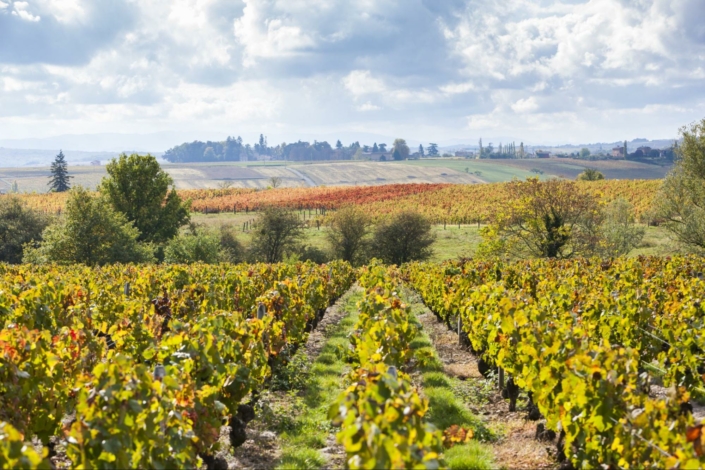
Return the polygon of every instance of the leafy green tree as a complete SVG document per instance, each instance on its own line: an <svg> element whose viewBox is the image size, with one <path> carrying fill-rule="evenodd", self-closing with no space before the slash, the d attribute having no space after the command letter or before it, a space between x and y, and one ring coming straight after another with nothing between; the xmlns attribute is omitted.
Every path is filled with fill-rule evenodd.
<svg viewBox="0 0 705 470"><path fill-rule="evenodd" d="M581 149L579 154L581 158L586 159L584 158L588 158L591 154L590 150L586 147Z"/></svg>
<svg viewBox="0 0 705 470"><path fill-rule="evenodd" d="M192 226L188 233L181 234L171 239L166 245L164 252L164 262L172 264L188 264L198 262L210 264L218 264L222 259L220 238L218 234L206 230L198 227Z"/></svg>
<svg viewBox="0 0 705 470"><path fill-rule="evenodd" d="M370 225L369 217L361 210L353 206L349 206L339 210L333 217L331 228L327 233L327 239L331 249L335 257L356 265L364 262L369 243Z"/></svg>
<svg viewBox="0 0 705 470"><path fill-rule="evenodd" d="M431 143L428 145L427 152L429 157L435 157L439 155L438 145L435 143Z"/></svg>
<svg viewBox="0 0 705 470"><path fill-rule="evenodd" d="M140 232L140 241L163 243L177 235L179 228L189 223L189 202L183 202L174 188L172 178L162 170L155 157L150 155L142 156L135 154L128 156L124 154L117 159L113 159L107 166L108 177L103 178L99 190L106 200L115 210L124 214Z"/></svg>
<svg viewBox="0 0 705 470"><path fill-rule="evenodd" d="M640 245L645 233L645 228L637 225L633 206L626 200L622 198L618 198L610 203L604 210L604 221L601 228L603 239L601 253L604 256L623 256L629 254L632 250Z"/></svg>
<svg viewBox="0 0 705 470"><path fill-rule="evenodd" d="M599 171L595 169L591 168L587 168L581 173L580 173L577 179L581 181L596 181L605 179L603 174Z"/></svg>
<svg viewBox="0 0 705 470"><path fill-rule="evenodd" d="M410 150L405 140L403 139L395 139L393 146L393 154L395 160L403 160L409 158ZM401 157L397 159L397 155Z"/></svg>
<svg viewBox="0 0 705 470"><path fill-rule="evenodd" d="M373 153L377 153L379 152L379 148L376 142L373 144L372 151Z"/></svg>
<svg viewBox="0 0 705 470"><path fill-rule="evenodd" d="M39 263L52 262L62 264L82 263L88 265L101 265L113 263L148 262L153 261L153 252L150 246L138 242L139 232L123 214L116 211L101 197L94 196L84 188L78 187L72 189L62 219L58 222L47 227L43 233L43 240L39 246L35 248L25 245L24 262Z"/></svg>
<svg viewBox="0 0 705 470"><path fill-rule="evenodd" d="M490 225L482 231L483 240L478 255L483 256L496 256L509 255L517 257L556 258L567 258L578 255L593 254L599 242L599 229L601 221L598 200L593 194L581 191L573 181L551 180L542 182L537 178L529 178L525 181L513 181L504 186L510 203L497 210Z"/></svg>
<svg viewBox="0 0 705 470"><path fill-rule="evenodd" d="M67 162L65 161L65 157L62 151L60 151L51 166L50 172L51 174L49 183L50 191L59 192L64 192L70 190L70 179L73 177L68 174Z"/></svg>
<svg viewBox="0 0 705 470"><path fill-rule="evenodd" d="M705 250L705 118L699 122L681 129L682 143L677 149L674 168L666 177L656 200L657 213L665 222L665 226L677 240L683 244L696 250Z"/></svg>
<svg viewBox="0 0 705 470"><path fill-rule="evenodd" d="M335 145L337 150L341 150L343 147L343 145L340 140L337 140L336 145Z"/></svg>
<svg viewBox="0 0 705 470"><path fill-rule="evenodd" d="M42 233L48 224L48 218L41 213L28 208L25 203L15 196L0 197L0 262L13 263L21 263L23 254L23 245L33 242L39 242L42 237Z"/></svg>
<svg viewBox="0 0 705 470"><path fill-rule="evenodd" d="M420 144L419 147L418 151L420 156L422 157L426 155L425 154L424 149L422 144Z"/></svg>
<svg viewBox="0 0 705 470"><path fill-rule="evenodd" d="M219 237L222 262L237 263L244 261L245 251L243 245L238 239L235 233L235 228L231 226L221 225L219 232Z"/></svg>
<svg viewBox="0 0 705 470"><path fill-rule="evenodd" d="M385 153L387 152L387 144L381 143L380 145L379 143L379 148L380 152Z"/></svg>
<svg viewBox="0 0 705 470"><path fill-rule="evenodd" d="M250 257L255 261L261 261L269 263L281 262L287 252L295 251L302 234L302 225L298 218L297 214L280 207L266 208L257 221L250 248Z"/></svg>
<svg viewBox="0 0 705 470"><path fill-rule="evenodd" d="M423 260L428 258L433 254L431 246L436 239L431 232L431 225L427 218L417 212L401 212L388 221L382 223L376 227L372 241L371 254L387 263L400 265L413 260Z"/></svg>

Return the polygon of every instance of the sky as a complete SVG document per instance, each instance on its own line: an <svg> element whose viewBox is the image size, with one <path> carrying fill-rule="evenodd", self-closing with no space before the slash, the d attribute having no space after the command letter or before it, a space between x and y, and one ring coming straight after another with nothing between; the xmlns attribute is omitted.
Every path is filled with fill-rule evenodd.
<svg viewBox="0 0 705 470"><path fill-rule="evenodd" d="M300 140L344 138L364 141L377 135L444 144L508 138L530 142L563 143L607 142L637 138L675 138L680 127L705 117L705 0L501 0L0 0L0 140L38 138L70 134L113 133L131 135L161 133L173 140L213 139L238 134L251 143L262 132L271 144Z"/></svg>

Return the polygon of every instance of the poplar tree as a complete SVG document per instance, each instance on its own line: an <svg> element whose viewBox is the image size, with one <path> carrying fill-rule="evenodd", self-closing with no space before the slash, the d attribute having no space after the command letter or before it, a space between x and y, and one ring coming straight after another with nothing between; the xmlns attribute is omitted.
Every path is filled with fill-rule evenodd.
<svg viewBox="0 0 705 470"><path fill-rule="evenodd" d="M69 179L73 176L69 176L67 166L63 152L60 150L51 166L51 174L49 183L50 191L57 192L64 192L70 189Z"/></svg>

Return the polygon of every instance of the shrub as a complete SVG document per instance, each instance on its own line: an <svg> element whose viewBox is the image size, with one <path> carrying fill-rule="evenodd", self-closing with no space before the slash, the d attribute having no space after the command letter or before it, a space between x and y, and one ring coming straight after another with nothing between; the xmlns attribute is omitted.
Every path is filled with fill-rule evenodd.
<svg viewBox="0 0 705 470"><path fill-rule="evenodd" d="M221 250L220 237L215 233L209 232L203 229L192 226L189 232L178 236L169 241L165 247L164 260L167 263L178 264L182 263L187 264L198 262L210 264L215 264L221 261Z"/></svg>
<svg viewBox="0 0 705 470"><path fill-rule="evenodd" d="M254 261L261 261L269 263L282 262L285 253L295 251L302 234L302 225L296 214L283 208L273 207L264 210L262 214L257 221L250 250L250 258Z"/></svg>
<svg viewBox="0 0 705 470"><path fill-rule="evenodd" d="M372 255L390 264L400 265L413 260L423 260L429 258L432 254L431 246L436 239L431 233L431 225L427 218L417 212L401 212L395 216L388 222L378 225L375 231L372 243Z"/></svg>
<svg viewBox="0 0 705 470"><path fill-rule="evenodd" d="M4 262L16 264L22 262L23 250L23 245L34 241L39 242L42 237L42 233L48 224L48 218L41 213L28 208L19 198L12 196L0 197L0 262Z"/></svg>

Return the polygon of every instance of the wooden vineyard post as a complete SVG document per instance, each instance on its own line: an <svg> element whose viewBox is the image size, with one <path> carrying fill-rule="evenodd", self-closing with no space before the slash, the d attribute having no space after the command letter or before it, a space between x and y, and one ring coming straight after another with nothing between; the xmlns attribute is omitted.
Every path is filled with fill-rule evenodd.
<svg viewBox="0 0 705 470"><path fill-rule="evenodd" d="M459 314L458 316L458 324L457 328L458 336L458 344L461 345L462 345L461 331L461 318Z"/></svg>
<svg viewBox="0 0 705 470"><path fill-rule="evenodd" d="M502 390L504 389L504 383L505 381L504 372L503 368L499 367L498 370L499 389Z"/></svg>

